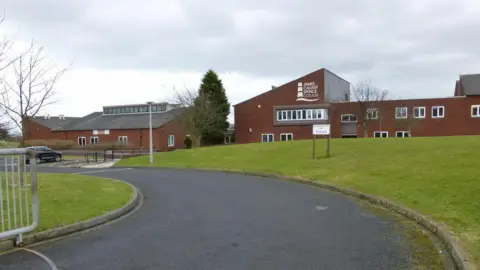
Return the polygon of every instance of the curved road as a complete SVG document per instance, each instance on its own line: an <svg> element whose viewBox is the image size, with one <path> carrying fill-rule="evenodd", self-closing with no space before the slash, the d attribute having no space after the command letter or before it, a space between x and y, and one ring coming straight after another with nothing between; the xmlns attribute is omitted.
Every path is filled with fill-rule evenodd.
<svg viewBox="0 0 480 270"><path fill-rule="evenodd" d="M86 232L31 247L52 260L59 269L78 270L116 269L280 269L409 269L412 255L401 235L392 230L393 221L386 217L379 217L358 205L352 200L341 195L303 185L276 180L232 174L168 169L140 169L118 170L112 169L97 170L93 175L125 180L139 188L144 197L143 205L128 217L117 222ZM41 258L24 250L0 256L0 270L51 269ZM40 168L46 172L90 172L94 170Z"/></svg>

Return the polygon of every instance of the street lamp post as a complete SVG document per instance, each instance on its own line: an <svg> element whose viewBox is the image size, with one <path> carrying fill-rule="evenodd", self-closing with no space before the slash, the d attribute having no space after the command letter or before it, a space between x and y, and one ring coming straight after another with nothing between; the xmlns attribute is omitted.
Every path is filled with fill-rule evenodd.
<svg viewBox="0 0 480 270"><path fill-rule="evenodd" d="M147 102L147 103L149 106L149 148L150 160L150 164L153 164L153 147L152 143L153 139L152 130L152 106L153 102Z"/></svg>

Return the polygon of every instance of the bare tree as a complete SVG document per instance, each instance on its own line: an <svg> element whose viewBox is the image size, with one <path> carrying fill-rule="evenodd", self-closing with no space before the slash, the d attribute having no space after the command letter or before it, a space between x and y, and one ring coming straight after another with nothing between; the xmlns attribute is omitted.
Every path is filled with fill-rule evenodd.
<svg viewBox="0 0 480 270"><path fill-rule="evenodd" d="M61 76L66 72L67 68L58 70L55 66L48 63L41 47L37 48L33 40L26 51L15 57L13 62L9 66L5 68L5 74L0 79L1 91L0 109L22 132L21 146L24 146L29 134L28 130L28 121L37 115L39 111L55 102L53 98L56 93L54 87Z"/></svg>
<svg viewBox="0 0 480 270"><path fill-rule="evenodd" d="M186 88L184 91L175 91L175 95L172 102L182 105L185 109L180 118L185 129L195 137L195 143L198 148L201 142L202 134L214 130L221 114L217 110L214 106L211 105L207 94Z"/></svg>
<svg viewBox="0 0 480 270"><path fill-rule="evenodd" d="M361 81L352 87L352 104L357 112L357 119L363 127L364 133L364 137L368 137L368 125L370 121L377 121L381 119L380 112L380 108L381 102L387 99L389 94L387 90L381 89L372 85L369 81Z"/></svg>

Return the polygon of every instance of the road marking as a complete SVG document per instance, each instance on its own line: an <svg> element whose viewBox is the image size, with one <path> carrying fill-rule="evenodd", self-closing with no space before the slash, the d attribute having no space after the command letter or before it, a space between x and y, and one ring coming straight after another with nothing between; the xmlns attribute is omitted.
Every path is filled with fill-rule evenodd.
<svg viewBox="0 0 480 270"><path fill-rule="evenodd" d="M38 256L44 260L51 268L53 270L58 270L58 269L54 262L46 256L43 254L34 250L29 249L25 248L21 248L21 250L23 250L29 252Z"/></svg>
<svg viewBox="0 0 480 270"><path fill-rule="evenodd" d="M133 168L122 168L118 169L114 169L100 170L99 170L83 172L73 173L71 173L76 175L83 174L89 174L105 172L111 172L116 171L129 170Z"/></svg>
<svg viewBox="0 0 480 270"><path fill-rule="evenodd" d="M328 207L319 205L320 206L316 206L316 210L320 211L324 211L324 210L328 209Z"/></svg>

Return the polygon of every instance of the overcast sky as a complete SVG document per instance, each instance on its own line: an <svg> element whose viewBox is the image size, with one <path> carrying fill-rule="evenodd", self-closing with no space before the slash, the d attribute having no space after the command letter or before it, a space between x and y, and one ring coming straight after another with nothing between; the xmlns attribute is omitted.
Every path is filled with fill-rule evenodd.
<svg viewBox="0 0 480 270"><path fill-rule="evenodd" d="M60 66L74 65L57 86L59 103L46 109L45 113L81 116L93 111L101 110L102 105L170 100L173 86L195 88L199 85L202 73L211 68L217 71L223 81L232 105L270 89L271 85L280 85L314 70L324 67L353 83L366 78L381 88L389 89L394 96L404 98L449 96L453 94L455 81L459 74L480 73L480 0L337 0L333 1L313 0L212 0L208 1L190 0L0 0L0 6L6 10L6 22L0 27L2 35L13 36L20 43L34 39L48 51L50 59Z"/></svg>

